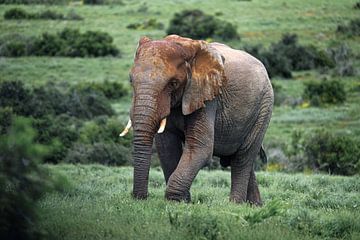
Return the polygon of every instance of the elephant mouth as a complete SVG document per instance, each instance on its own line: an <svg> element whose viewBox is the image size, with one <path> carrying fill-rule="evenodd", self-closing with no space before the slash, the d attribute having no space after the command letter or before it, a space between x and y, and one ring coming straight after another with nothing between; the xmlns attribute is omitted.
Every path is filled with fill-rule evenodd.
<svg viewBox="0 0 360 240"><path fill-rule="evenodd" d="M129 119L127 124L123 131L118 135L121 137L122 137L126 135L129 131L132 125L131 119ZM158 129L157 133L163 133L165 129L167 120L166 118L163 118L160 123L159 129Z"/></svg>

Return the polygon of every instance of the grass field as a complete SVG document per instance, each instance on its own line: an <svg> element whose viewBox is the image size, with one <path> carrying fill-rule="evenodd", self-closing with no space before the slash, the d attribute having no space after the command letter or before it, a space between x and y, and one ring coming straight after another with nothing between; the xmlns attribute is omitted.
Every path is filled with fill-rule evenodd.
<svg viewBox="0 0 360 240"><path fill-rule="evenodd" d="M49 239L335 239L360 239L360 176L344 177L323 175L289 174L269 172L258 172L258 180L265 205L262 209L229 203L230 173L226 171L201 171L192 188L192 203L188 204L164 201L165 183L160 169L152 168L150 174L150 198L146 201L136 201L131 198L132 182L132 167L106 167L98 165L59 165L49 167L52 173L65 176L63 191L49 193L39 202L40 220L36 227L46 232ZM240 49L249 44L262 44L266 46L278 41L284 33L297 33L301 44L311 44L321 49L337 43L345 43L351 48L354 56L354 65L359 71L360 63L360 37L347 38L336 33L337 26L359 16L359 11L352 8L356 0L331 1L327 0L302 1L294 0L210 1L190 0L185 1L175 0L169 1L115 0L110 5L88 6L76 2L63 5L0 5L0 39L10 34L23 34L27 36L37 36L46 31L53 33L68 27L85 30L97 30L109 33L122 53L122 58L106 57L98 58L30 57L8 58L0 57L0 80L20 80L30 86L44 85L49 81L76 84L80 82L102 82L106 80L124 82L128 88L128 73L139 38L144 35L157 39L166 35L165 30L131 30L126 28L127 24L141 22L152 17L164 24L166 29L173 14L184 9L200 9L209 14L215 14L220 18L235 24L242 41L229 41L229 45ZM319 128L350 134L360 139L360 80L358 76L341 78L312 71L295 72L293 80L273 79L275 83L281 86L283 92L290 100L301 98L305 82L311 80L338 79L346 85L347 99L344 104L320 108L288 104L274 107L273 116L265 140L265 146L289 145L294 129L309 132ZM19 7L31 12L49 9L65 14L72 10L83 17L84 21L22 20L4 20L2 16L7 9ZM112 103L120 123L125 124L131 100L129 96Z"/></svg>
<svg viewBox="0 0 360 240"><path fill-rule="evenodd" d="M317 239L321 238L360 239L360 177L335 177L324 175L313 175L273 173L261 172L257 174L265 207L258 208L230 203L228 200L230 188L230 173L226 171L201 171L192 187L192 200L191 204L169 202L164 199L165 183L160 169L155 168L150 171L149 199L145 201L134 200L130 195L132 187L132 168L128 167L115 168L96 165L60 165L50 166L51 172L64 175L69 180L63 191L46 195L39 203L41 210L39 228L49 233L49 239Z"/></svg>

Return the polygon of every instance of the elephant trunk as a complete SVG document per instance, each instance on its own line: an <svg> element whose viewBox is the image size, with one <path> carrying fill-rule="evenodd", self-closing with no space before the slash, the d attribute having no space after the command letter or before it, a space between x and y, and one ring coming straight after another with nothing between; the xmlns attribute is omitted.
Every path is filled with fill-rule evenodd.
<svg viewBox="0 0 360 240"><path fill-rule="evenodd" d="M133 188L133 196L139 199L143 199L147 198L148 192L148 181L151 158L152 150L153 139L157 129L159 120L157 119L156 108L156 104L152 103L147 99L143 101L140 95L137 102L135 102L133 110L133 127L134 131L133 148L134 179Z"/></svg>

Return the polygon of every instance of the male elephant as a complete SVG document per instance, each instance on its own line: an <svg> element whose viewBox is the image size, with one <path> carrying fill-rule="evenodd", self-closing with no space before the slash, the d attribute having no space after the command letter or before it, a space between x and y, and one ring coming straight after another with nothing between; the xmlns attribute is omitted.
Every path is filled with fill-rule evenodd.
<svg viewBox="0 0 360 240"><path fill-rule="evenodd" d="M231 187L230 200L239 203L246 201L255 204L261 204L261 199L253 167L254 161L260 152L264 155L262 147L262 141L271 117L273 104L273 90L266 71L262 63L245 52L233 49L223 44L213 43L170 35L161 40L152 40L146 37L140 39L136 52L133 66L130 72L130 80L133 90L133 99L128 126L121 135L124 135L132 124L134 132L133 147L134 177L133 194L134 198L143 199L148 196L148 179L152 148L154 138L167 185L165 195L166 199L181 201L190 201L190 189L192 182L200 169L206 164L213 155L220 157L220 163L224 166L231 166Z"/></svg>

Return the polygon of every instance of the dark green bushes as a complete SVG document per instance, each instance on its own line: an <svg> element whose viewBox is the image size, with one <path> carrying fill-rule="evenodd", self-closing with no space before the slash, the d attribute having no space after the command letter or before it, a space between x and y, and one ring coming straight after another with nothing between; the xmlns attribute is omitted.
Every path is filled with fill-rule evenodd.
<svg viewBox="0 0 360 240"><path fill-rule="evenodd" d="M89 89L93 90L94 91L98 91L102 93L109 99L119 99L124 96L128 95L128 91L126 88L122 83L118 82L112 82L105 80L107 81L101 82L97 82L82 84L78 84L75 88L80 90Z"/></svg>
<svg viewBox="0 0 360 240"><path fill-rule="evenodd" d="M33 55L40 56L55 56L78 57L91 57L114 56L120 56L120 51L114 46L112 37L107 33L95 31L88 31L84 33L80 33L79 30L65 28L64 30L55 34L43 33L42 37L28 38L21 36L17 36L15 39L7 38L0 40L0 56L10 57L27 56Z"/></svg>
<svg viewBox="0 0 360 240"><path fill-rule="evenodd" d="M34 141L36 135L34 130L30 126L30 122L22 118L16 118L9 127L6 135L0 135L0 207L0 239L39 239L43 234L34 228L37 217L35 203L50 187L50 181L48 175L39 164L46 153L44 146L36 144Z"/></svg>
<svg viewBox="0 0 360 240"><path fill-rule="evenodd" d="M69 2L71 0L0 0L0 4L34 4L50 4L48 5L55 4L64 4Z"/></svg>
<svg viewBox="0 0 360 240"><path fill-rule="evenodd" d="M346 99L346 92L344 86L344 84L339 81L335 80L331 80L333 81L325 81L317 82L313 81L305 83L305 89L303 94L303 98L306 100L310 101L311 105L318 106L326 104L336 104L343 103Z"/></svg>
<svg viewBox="0 0 360 240"><path fill-rule="evenodd" d="M349 135L338 135L330 132L324 129L320 129L306 134L299 132L294 132L292 138L291 149L288 153L290 162L288 168L290 171L299 171L308 169L325 172L332 174L347 175L360 174L360 144L359 140Z"/></svg>
<svg viewBox="0 0 360 240"><path fill-rule="evenodd" d="M360 36L360 18L356 18L358 19L354 19L349 22L348 25L338 25L337 30L338 33L344 34L350 37L355 36Z"/></svg>
<svg viewBox="0 0 360 240"><path fill-rule="evenodd" d="M169 26L167 30L167 34L176 34L180 35L184 37L188 37L196 39L217 38L224 39L222 40L240 39L235 26L230 23L222 21L218 19L213 16L205 14L200 10L185 10L179 13L175 13L174 17L171 20Z"/></svg>
<svg viewBox="0 0 360 240"><path fill-rule="evenodd" d="M155 29L162 30L164 28L164 24L160 22L157 22L157 20L153 18L146 20L140 23L132 23L128 25L127 26L128 29L140 30L151 29Z"/></svg>
<svg viewBox="0 0 360 240"><path fill-rule="evenodd" d="M109 119L106 117L114 114L109 101L104 95L102 91L90 88L69 87L62 89L54 83L30 89L24 86L22 82L16 81L5 81L0 83L0 116L1 132L5 133L12 115L26 116L33 118L33 126L38 132L35 141L47 146L49 154L44 158L46 162L57 163L62 161L66 157L68 152L73 146L77 142L91 145L96 142L102 142L107 143L105 150L108 151L114 146L111 143L119 142L118 134L122 127L120 123L114 119ZM120 140L124 148L130 148L130 138L125 138ZM103 87L106 91L105 85L98 84L93 86ZM114 92L108 95L111 97L117 96ZM89 121L85 125L83 121Z"/></svg>
<svg viewBox="0 0 360 240"><path fill-rule="evenodd" d="M260 60L265 66L270 77L279 76L285 78L292 78L292 71L307 70L318 68L327 67L331 68L335 66L335 64L330 55L323 51L318 50L312 46L303 46L299 44L297 35L293 34L285 34L279 42L271 44L271 45L268 49L264 49L261 45L251 46L246 46L245 50Z"/></svg>
<svg viewBox="0 0 360 240"><path fill-rule="evenodd" d="M25 19L29 20L30 19L38 19L59 20L82 20L83 18L75 13L76 12L72 11L66 16L60 13L51 10L47 10L37 13L32 13L28 12L23 9L19 8L14 8L7 10L4 14L4 19L8 20L12 20L17 19L15 20Z"/></svg>

